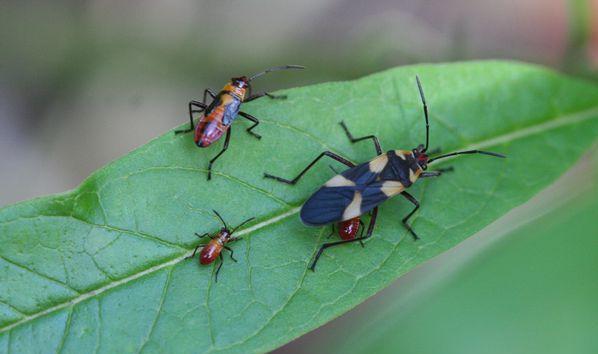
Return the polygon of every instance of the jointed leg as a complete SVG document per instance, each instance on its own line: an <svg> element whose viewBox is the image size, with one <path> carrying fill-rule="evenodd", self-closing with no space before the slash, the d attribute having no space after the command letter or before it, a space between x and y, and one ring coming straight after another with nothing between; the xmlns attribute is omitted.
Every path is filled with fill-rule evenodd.
<svg viewBox="0 0 598 354"><path fill-rule="evenodd" d="M336 224L331 224L331 231L329 235L327 236L327 240L328 239L334 235L335 233L335 229L334 225Z"/></svg>
<svg viewBox="0 0 598 354"><path fill-rule="evenodd" d="M251 115L242 111L238 114L245 118L249 120L254 123L253 125L246 129L246 131L258 139L261 139L261 136L258 134L254 132L251 131L260 123L258 119Z"/></svg>
<svg viewBox="0 0 598 354"><path fill-rule="evenodd" d="M194 257L196 254L197 250L201 247L206 246L204 245L200 245L196 246L192 255L185 258L185 259L189 259ZM194 234L200 239L207 236L211 238L212 238L209 233L205 233L201 235L197 233Z"/></svg>
<svg viewBox="0 0 598 354"><path fill-rule="evenodd" d="M210 180L211 178L212 165L228 148L232 127L229 127L229 128L226 135L224 145L222 150L213 158L209 161L208 170L208 175L207 179Z"/></svg>
<svg viewBox="0 0 598 354"><path fill-rule="evenodd" d="M177 130L176 129L175 134L178 134L187 133L194 130L193 113L198 113L202 112L207 108L207 104L197 101L193 100L188 103L189 113L190 125L189 129ZM193 107L197 107L200 109L195 110L194 111Z"/></svg>
<svg viewBox="0 0 598 354"><path fill-rule="evenodd" d="M206 103L207 95L209 94L213 100L216 96L209 88L207 88L204 90L203 97L203 102Z"/></svg>
<svg viewBox="0 0 598 354"><path fill-rule="evenodd" d="M208 234L210 233L205 232L207 233L205 233L201 235L197 233L195 233L196 236L201 239L202 238L210 235Z"/></svg>
<svg viewBox="0 0 598 354"><path fill-rule="evenodd" d="M447 166L449 167L435 169L434 171L440 172L441 173L450 172L454 171L454 168L451 166Z"/></svg>
<svg viewBox="0 0 598 354"><path fill-rule="evenodd" d="M237 261L233 256L234 252L233 251L230 247L226 246L224 246L222 247L230 252L230 257L234 262L238 262Z"/></svg>
<svg viewBox="0 0 598 354"><path fill-rule="evenodd" d="M265 96L269 97L271 99L286 99L287 97L287 95L274 95L267 92L262 92L260 93L252 94L247 98L243 101L245 102L249 102L251 101L259 98Z"/></svg>
<svg viewBox="0 0 598 354"><path fill-rule="evenodd" d="M344 158L334 153L329 151L325 151L316 158L302 171L294 178L290 180L268 174L269 173L264 173L264 177L274 179L280 182L293 185L297 183L297 182L318 160L324 156L327 156L331 158L344 164L349 167L354 167L355 165L351 162Z"/></svg>
<svg viewBox="0 0 598 354"><path fill-rule="evenodd" d="M199 245L197 246L196 246L194 250L192 255L187 257L185 257L185 259L189 259L194 258L195 254L196 256L197 251L199 248L205 246L203 245Z"/></svg>
<svg viewBox="0 0 598 354"><path fill-rule="evenodd" d="M362 247L366 247L365 246L363 242L363 239L362 239L364 231L365 226L362 220L360 218L359 223L361 231L360 234L360 238L361 238L359 242Z"/></svg>
<svg viewBox="0 0 598 354"><path fill-rule="evenodd" d="M223 264L223 257L221 252L219 256L220 262L215 273L215 281L216 283L218 279L218 275L220 271Z"/></svg>
<svg viewBox="0 0 598 354"><path fill-rule="evenodd" d="M407 216L405 216L402 220L402 222L404 226L412 235L414 239L414 240L418 240L420 238L418 236L411 227L411 226L407 224L408 219L419 209L420 205L418 201L411 195L408 192L404 191L400 194L402 195L409 201L416 206L415 207Z"/></svg>
<svg viewBox="0 0 598 354"><path fill-rule="evenodd" d="M370 135L357 138L354 138L343 121L341 121L340 124L349 139L352 143L354 143L367 139L371 139L374 143L377 154L377 155L381 155L382 154L382 150L378 139L375 135Z"/></svg>
<svg viewBox="0 0 598 354"><path fill-rule="evenodd" d="M429 171L423 172L421 173L420 178L432 177L436 177L440 176L444 173L447 172L451 172L453 171L453 167L451 165L450 167L442 168L437 169L433 171Z"/></svg>
<svg viewBox="0 0 598 354"><path fill-rule="evenodd" d="M322 254L325 249L339 245L352 242L360 242L372 236L373 230L375 226L377 215L378 209L377 207L372 210L372 215L369 224L367 232L365 236L361 236L357 238L349 240L344 240L328 243L321 246L316 254L312 263L309 268L314 272L317 263Z"/></svg>

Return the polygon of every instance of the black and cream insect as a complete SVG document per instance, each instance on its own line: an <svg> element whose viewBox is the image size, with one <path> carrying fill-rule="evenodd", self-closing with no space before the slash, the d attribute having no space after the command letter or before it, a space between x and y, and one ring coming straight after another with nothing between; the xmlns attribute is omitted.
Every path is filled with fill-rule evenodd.
<svg viewBox="0 0 598 354"><path fill-rule="evenodd" d="M416 76L417 84L423 107L426 129L426 142L411 150L391 150L383 153L378 138L373 135L354 138L343 122L340 123L349 139L354 143L371 138L375 146L377 157L367 162L357 165L339 155L329 151L323 152L294 178L290 180L265 173L265 177L293 185L322 157L327 156L350 168L332 178L313 194L302 206L300 216L303 223L310 226L319 226L341 222L359 217L364 214L370 212L371 216L366 234L356 238L327 243L320 247L310 267L313 271L323 251L327 248L351 242L361 242L371 236L375 225L379 204L392 197L400 194L415 206L401 221L404 226L415 239L419 238L407 221L419 209L420 205L416 198L405 191L420 178L436 177L452 168L439 169L427 172L428 165L436 160L462 154L482 154L504 158L502 154L478 150L459 151L431 158L427 155L429 144L429 122L427 105L420 81Z"/></svg>

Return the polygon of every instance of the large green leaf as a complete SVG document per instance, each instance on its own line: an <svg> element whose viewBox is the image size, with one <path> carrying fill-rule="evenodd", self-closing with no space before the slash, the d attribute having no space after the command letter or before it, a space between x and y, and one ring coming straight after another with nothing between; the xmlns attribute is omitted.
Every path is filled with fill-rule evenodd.
<svg viewBox="0 0 598 354"><path fill-rule="evenodd" d="M244 107L262 120L260 142L243 132L246 122L235 122L231 148L216 165L213 182L205 181L206 162L220 148L197 149L189 136L173 136L171 131L93 174L76 190L11 206L0 210L0 352L56 351L77 352L153 352L264 351L275 348L347 311L410 269L463 240L538 192L562 174L596 138L598 127L598 87L531 66L512 63L480 62L460 64L415 66L394 69L351 82L331 83L288 90L288 101L259 100ZM261 177L264 170L284 176L292 176L321 151L328 149L360 162L371 158L375 150L369 143L349 144L337 123L343 119L356 134L378 134L385 149L411 148L424 140L422 110L414 80L417 73L422 79L431 113L431 144L447 151L478 146L507 154L507 160L476 156L450 160L456 171L435 180L421 180L411 191L423 203L412 224L422 238L415 243L401 226L400 219L412 207L400 198L383 204L374 236L363 249L355 244L333 249L324 254L316 274L307 271L307 264L329 229L304 227L297 218L299 204L333 173L324 161L293 188ZM238 264L226 259L218 284L213 282L213 269L184 259L197 242L193 232L217 231L219 224L209 210L218 209L232 225L254 215L258 221L242 232L243 239L233 245Z"/></svg>

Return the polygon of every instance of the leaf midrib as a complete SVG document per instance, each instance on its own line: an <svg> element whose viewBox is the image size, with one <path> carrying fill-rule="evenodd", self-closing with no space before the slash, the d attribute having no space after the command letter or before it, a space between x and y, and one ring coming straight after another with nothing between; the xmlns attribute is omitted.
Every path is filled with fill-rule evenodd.
<svg viewBox="0 0 598 354"><path fill-rule="evenodd" d="M533 135L561 127L581 122L598 117L598 107L593 107L579 112L570 113L553 119L544 120L538 124L530 125L524 128L512 131L499 136L468 145L463 149L480 149L506 143L514 140ZM0 333L7 332L14 328L43 316L76 304L112 289L172 265L176 265L192 253L192 250L163 263L155 265L147 269L110 283L86 293L82 293L78 296L68 301L56 305L49 308L27 316L18 321L1 328ZM239 236L247 234L265 227L298 213L301 207L295 207L243 230L238 232Z"/></svg>

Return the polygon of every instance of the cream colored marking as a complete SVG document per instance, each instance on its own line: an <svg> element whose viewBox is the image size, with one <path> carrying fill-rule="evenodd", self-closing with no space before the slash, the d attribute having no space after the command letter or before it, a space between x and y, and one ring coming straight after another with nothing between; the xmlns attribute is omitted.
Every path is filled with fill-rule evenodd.
<svg viewBox="0 0 598 354"><path fill-rule="evenodd" d="M416 169L418 170L414 172L412 169L409 169L409 179L411 183L414 183L418 178L421 172L421 169Z"/></svg>
<svg viewBox="0 0 598 354"><path fill-rule="evenodd" d="M356 191L354 195L353 199L351 203L345 210L343 214L343 221L351 219L357 217L361 215L361 208L362 196L360 192Z"/></svg>
<svg viewBox="0 0 598 354"><path fill-rule="evenodd" d="M370 171L374 173L378 173L382 171L387 164L388 162L388 155L384 154L377 157L373 160L369 162L369 167Z"/></svg>
<svg viewBox="0 0 598 354"><path fill-rule="evenodd" d="M233 98L231 94L225 94L221 96L221 101L223 105L227 105L233 101Z"/></svg>
<svg viewBox="0 0 598 354"><path fill-rule="evenodd" d="M341 175L336 175L325 184L326 187L340 187L351 186L355 186L355 183Z"/></svg>
<svg viewBox="0 0 598 354"><path fill-rule="evenodd" d="M404 151L402 150L395 150L395 154L400 158L403 160L406 160L406 158L404 154Z"/></svg>
<svg viewBox="0 0 598 354"><path fill-rule="evenodd" d="M405 188L399 181L385 181L382 186L381 189L384 194L389 198L402 192Z"/></svg>

